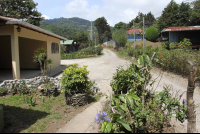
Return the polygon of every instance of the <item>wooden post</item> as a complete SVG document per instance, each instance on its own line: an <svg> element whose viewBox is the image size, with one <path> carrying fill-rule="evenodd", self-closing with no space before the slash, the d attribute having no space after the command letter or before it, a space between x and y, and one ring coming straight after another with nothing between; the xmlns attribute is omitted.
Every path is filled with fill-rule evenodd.
<svg viewBox="0 0 200 134"><path fill-rule="evenodd" d="M196 70L197 72L195 65L196 65L193 61L189 61L190 66L189 70L190 69L188 80L187 96L187 108L188 120L187 129L187 133L195 133L196 131L196 119L195 106L194 102L193 97L195 86L195 80Z"/></svg>

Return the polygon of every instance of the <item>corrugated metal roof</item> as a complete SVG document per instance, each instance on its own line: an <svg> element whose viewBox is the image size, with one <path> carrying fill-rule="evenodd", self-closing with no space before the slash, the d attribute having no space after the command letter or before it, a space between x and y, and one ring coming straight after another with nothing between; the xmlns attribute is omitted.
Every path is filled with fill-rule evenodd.
<svg viewBox="0 0 200 134"><path fill-rule="evenodd" d="M63 45L71 45L72 44L74 40L68 40L66 41L62 42L64 41L60 41L60 44Z"/></svg>
<svg viewBox="0 0 200 134"><path fill-rule="evenodd" d="M169 27L162 30L162 32L166 32L175 31L187 31L200 30L200 26L183 26L181 27Z"/></svg>
<svg viewBox="0 0 200 134"><path fill-rule="evenodd" d="M6 17L0 16L0 19L5 20L7 25L11 24L9 25L17 25L28 28L32 30L37 31L37 32L45 34L59 39L62 40L66 40L68 39L63 37L48 31L36 26L24 21L18 19Z"/></svg>

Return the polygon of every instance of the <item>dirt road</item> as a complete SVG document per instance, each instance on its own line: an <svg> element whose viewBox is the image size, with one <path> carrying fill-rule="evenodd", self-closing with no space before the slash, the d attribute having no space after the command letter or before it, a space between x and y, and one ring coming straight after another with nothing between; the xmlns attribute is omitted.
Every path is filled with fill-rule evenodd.
<svg viewBox="0 0 200 134"><path fill-rule="evenodd" d="M105 49L103 51L104 55L98 58L83 59L69 60L62 60L61 63L63 65L68 65L76 63L80 66L87 65L88 65L88 68L87 68L90 72L89 76L91 80L95 80L95 81L103 94L105 94L110 95L111 91L110 82L118 66L122 65L126 67L126 65L130 64L130 62L122 59L118 58L115 53L109 50ZM102 107L102 103L104 103L106 99L104 96L100 101L92 105L80 114L78 115L59 130L57 132L66 133L70 132L75 133L83 133L98 132L98 127L99 126L94 123L94 119L97 113L97 112L101 111ZM160 70L155 68L151 71L154 80L157 76L158 77L157 81L154 85L154 89L156 89L156 91L162 91L165 84L174 86L173 87L174 91L176 91L180 90L180 94L181 93L187 90L187 79L173 74L164 72L160 77ZM187 132L186 128L187 122L185 122L182 124L173 120L172 123L177 125L176 132ZM199 90L195 90L195 102L197 105L199 101L200 103L200 97ZM198 130L200 130L199 111L198 113L199 109L197 109L197 125ZM182 99L186 99L186 94L184 94Z"/></svg>

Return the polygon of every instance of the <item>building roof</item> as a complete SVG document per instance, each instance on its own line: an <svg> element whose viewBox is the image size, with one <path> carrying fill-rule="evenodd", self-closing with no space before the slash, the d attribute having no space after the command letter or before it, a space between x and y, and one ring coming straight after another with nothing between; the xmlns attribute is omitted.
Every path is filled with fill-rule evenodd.
<svg viewBox="0 0 200 134"><path fill-rule="evenodd" d="M18 19L6 17L0 16L0 20L6 21L5 22L5 24L10 25L16 25L30 29L37 32L41 33L57 38L61 40L66 40L68 39L63 37L48 31L41 28L37 26L33 25L29 23Z"/></svg>
<svg viewBox="0 0 200 134"><path fill-rule="evenodd" d="M74 40L65 40L67 41L62 42L64 41L60 41L60 44L63 45L72 45L73 41L75 45L76 43L75 44Z"/></svg>
<svg viewBox="0 0 200 134"><path fill-rule="evenodd" d="M136 27L133 31L133 29L127 31L127 34L133 34L134 32L135 29L136 34L140 34L142 31L142 29L137 29Z"/></svg>
<svg viewBox="0 0 200 134"><path fill-rule="evenodd" d="M162 32L166 32L175 31L189 31L200 30L200 26L183 26L181 27L169 27L162 30Z"/></svg>

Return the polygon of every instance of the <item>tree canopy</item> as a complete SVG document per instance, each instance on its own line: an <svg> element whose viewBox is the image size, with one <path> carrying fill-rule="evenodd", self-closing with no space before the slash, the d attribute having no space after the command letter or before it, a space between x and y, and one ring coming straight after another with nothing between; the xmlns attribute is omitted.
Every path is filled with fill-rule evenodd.
<svg viewBox="0 0 200 134"><path fill-rule="evenodd" d="M122 22L120 22L116 24L115 23L114 30L116 30L119 29L117 30L122 29L126 29L126 23Z"/></svg>
<svg viewBox="0 0 200 134"><path fill-rule="evenodd" d="M99 18L97 18L94 23L95 27L97 28L98 34L98 39L100 43L103 43L103 39L107 37L109 38L107 39L111 39L112 37L111 29L107 22L107 20L103 17Z"/></svg>
<svg viewBox="0 0 200 134"><path fill-rule="evenodd" d="M2 16L14 18L21 19L30 23L34 25L39 26L41 21L43 20L42 14L39 12L38 12L36 8L38 4L36 3L32 0L0 0L0 15Z"/></svg>
<svg viewBox="0 0 200 134"><path fill-rule="evenodd" d="M115 30L112 35L112 37L115 41L116 43L122 47L124 47L127 42L128 34L127 36L126 30L122 29L118 29L120 30Z"/></svg>

